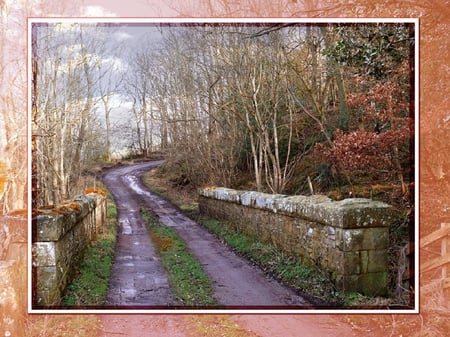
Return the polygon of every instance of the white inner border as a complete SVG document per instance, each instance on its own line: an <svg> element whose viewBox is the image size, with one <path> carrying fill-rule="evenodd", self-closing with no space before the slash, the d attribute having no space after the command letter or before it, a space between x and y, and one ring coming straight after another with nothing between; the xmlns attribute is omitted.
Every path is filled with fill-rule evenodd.
<svg viewBox="0 0 450 337"><path fill-rule="evenodd" d="M99 18L94 17L84 18L30 18L28 20L27 40L28 50L27 62L28 106L28 211L28 313L35 314L302 314L419 314L419 237L419 208L419 193L418 189L419 181L419 18L366 18L362 19L356 18L320 18L316 19L306 18L245 18L240 19L234 18L215 19L211 18L124 18L117 17ZM33 23L60 23L58 22L71 23L145 23L151 24L158 23L300 23L413 23L415 27L415 118L414 128L415 136L415 192L415 213L414 218L415 223L414 256L415 260L414 301L414 309L396 310L365 309L361 310L322 309L317 310L299 309L213 309L209 310L197 309L129 309L110 309L106 310L100 309L32 309L32 256L31 245L32 241L31 230L31 135L31 81L32 77L31 68L31 28Z"/></svg>

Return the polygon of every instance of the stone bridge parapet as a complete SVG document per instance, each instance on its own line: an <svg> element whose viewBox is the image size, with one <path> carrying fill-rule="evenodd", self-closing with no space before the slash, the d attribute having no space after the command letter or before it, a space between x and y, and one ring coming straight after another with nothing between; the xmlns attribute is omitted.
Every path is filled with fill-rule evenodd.
<svg viewBox="0 0 450 337"><path fill-rule="evenodd" d="M303 196L292 196L262 193L253 191L242 191L225 188L207 188L200 191L199 203L200 211L218 219L228 221L240 230L262 241L273 244L286 253L294 257L304 265L317 266L334 282L338 290L348 292L354 291L371 296L388 296L388 271L389 227L395 221L396 213L392 206L382 202L359 198L353 198L335 202L323 195Z"/></svg>
<svg viewBox="0 0 450 337"><path fill-rule="evenodd" d="M83 256L84 251L89 242L95 238L106 220L106 193L100 189L86 190L85 194L64 202L57 207L44 207L34 211L32 222L32 265L33 307L45 307L59 305L64 291L71 279Z"/></svg>

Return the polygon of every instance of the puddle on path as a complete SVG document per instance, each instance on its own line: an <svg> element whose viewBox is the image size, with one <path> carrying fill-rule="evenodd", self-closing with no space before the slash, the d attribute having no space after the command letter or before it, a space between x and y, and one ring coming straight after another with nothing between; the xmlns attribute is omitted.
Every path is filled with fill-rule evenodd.
<svg viewBox="0 0 450 337"><path fill-rule="evenodd" d="M140 202L135 193L128 185L127 180L121 179L123 173L129 169L122 167L107 172L103 177L103 181L115 198L118 209L118 219L119 227L114 260L106 306L128 306L137 307L162 306L177 305L171 293L167 277L141 218L139 211Z"/></svg>

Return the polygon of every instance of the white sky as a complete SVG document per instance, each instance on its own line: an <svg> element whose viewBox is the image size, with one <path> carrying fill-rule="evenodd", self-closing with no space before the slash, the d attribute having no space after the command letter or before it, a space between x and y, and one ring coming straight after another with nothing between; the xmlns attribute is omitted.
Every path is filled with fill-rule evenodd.
<svg viewBox="0 0 450 337"><path fill-rule="evenodd" d="M98 38L106 38L107 43L106 49L110 51L103 54L91 54L105 69L109 69L107 74L105 75L103 89L107 90L111 82L122 74L129 72L129 63L133 56L137 48L142 46L143 42L152 44L153 43L157 44L160 38L160 34L154 24L123 24L115 24L110 27L105 27L106 35L102 37L99 33ZM116 129L121 127L130 129L133 124L131 108L132 110L133 103L117 90L111 97L110 101L111 111L111 127ZM57 39L62 36L63 46L59 48L59 52L66 55L66 61L76 63L80 62L77 57L81 48L79 44L71 44L70 35L68 35L67 44L64 46L64 35L55 35ZM132 143L131 139L127 138L131 133L124 130L126 132L112 132L112 148L118 148L128 147ZM99 95L93 99L97 102L95 109L97 118L104 126L104 107ZM71 22L66 22L62 25L59 25L54 29L61 34L68 34L71 30ZM88 12L93 15L103 13L101 8L95 7L89 7ZM83 38L87 41L93 37L88 29L83 31ZM50 58L45 60L50 66L54 61ZM57 58L62 56L57 52ZM61 69L64 69L64 62Z"/></svg>

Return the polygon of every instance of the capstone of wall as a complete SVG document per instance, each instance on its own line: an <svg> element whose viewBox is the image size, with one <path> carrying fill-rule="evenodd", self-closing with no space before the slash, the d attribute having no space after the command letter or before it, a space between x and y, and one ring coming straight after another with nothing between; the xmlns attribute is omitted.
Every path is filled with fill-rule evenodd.
<svg viewBox="0 0 450 337"><path fill-rule="evenodd" d="M354 291L371 296L386 296L388 292L388 269L389 227L394 221L395 213L392 207L382 202L359 198L346 199L341 201L334 201L322 195L306 196L292 196L262 193L253 191L241 191L224 188L212 188L200 191L199 204L200 212L222 220L242 231L262 241L273 244L286 253L294 257L304 265L317 266L334 282L338 290L348 292Z"/></svg>
<svg viewBox="0 0 450 337"><path fill-rule="evenodd" d="M89 242L95 238L106 218L106 199L104 193L90 193L78 196L73 199L63 203L57 207L48 207L40 208L32 218L32 265L33 307L55 306L60 304L62 294L69 283L82 258L85 249Z"/></svg>

